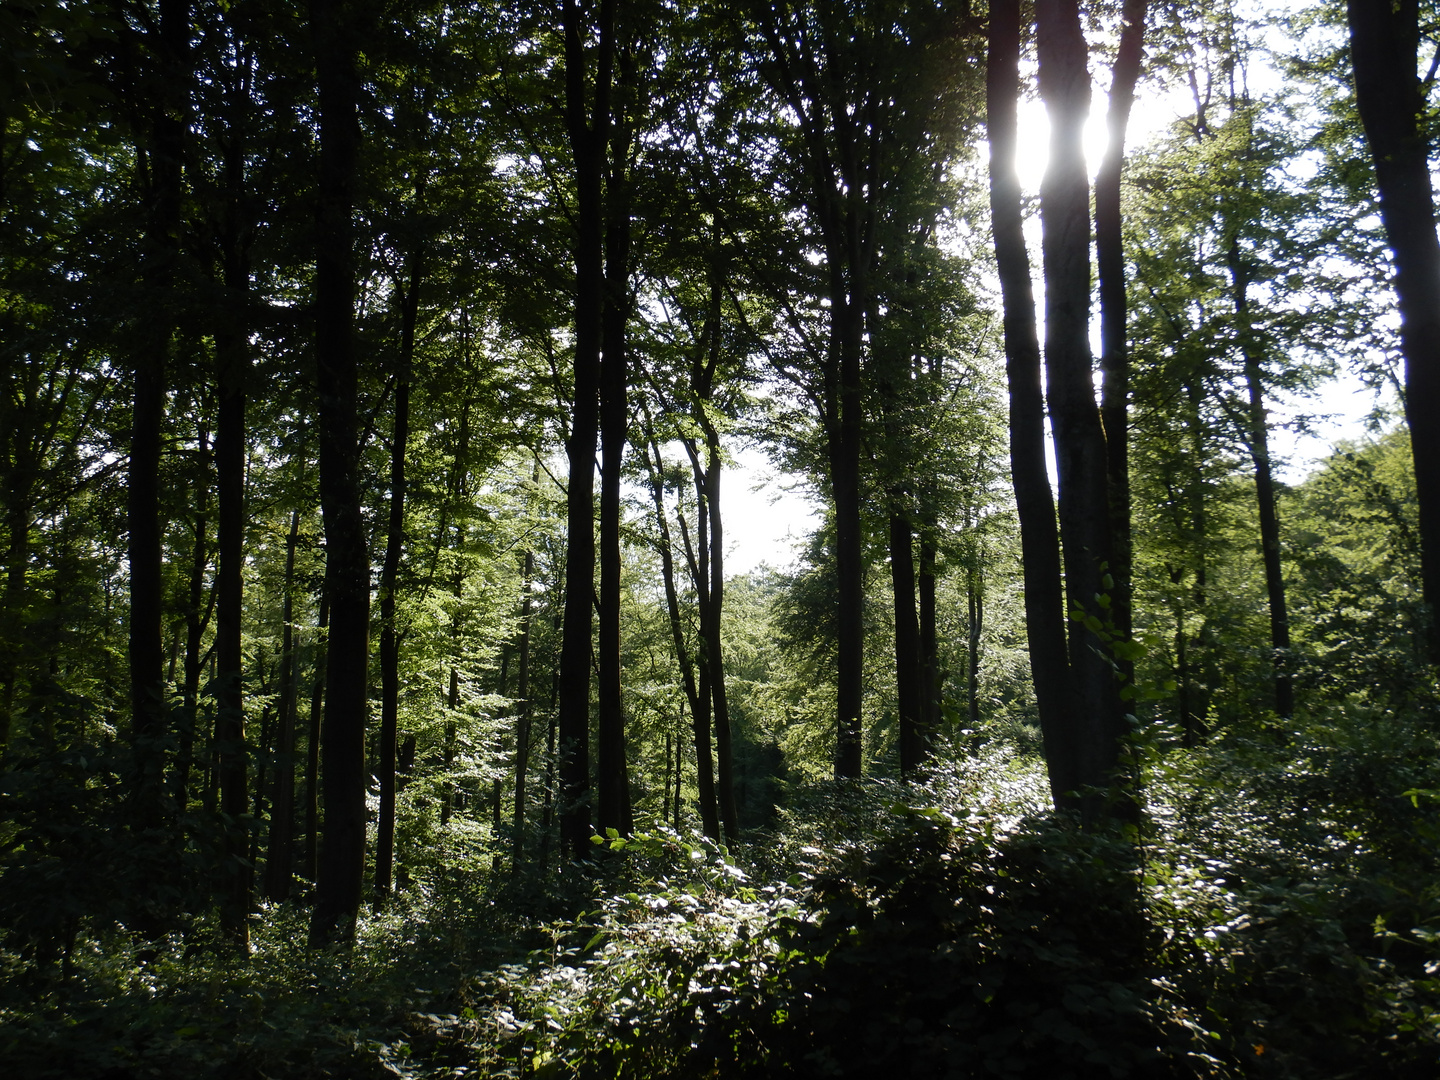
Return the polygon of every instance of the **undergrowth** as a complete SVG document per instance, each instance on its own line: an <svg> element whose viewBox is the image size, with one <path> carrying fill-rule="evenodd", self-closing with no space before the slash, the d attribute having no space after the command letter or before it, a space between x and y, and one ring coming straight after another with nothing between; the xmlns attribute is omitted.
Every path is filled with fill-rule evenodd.
<svg viewBox="0 0 1440 1080"><path fill-rule="evenodd" d="M749 1077L1431 1077L1440 1072L1440 835L1434 739L1391 716L1321 718L1287 737L1232 735L1201 751L1154 752L1147 768L1147 818L1140 829L1081 830L1051 814L1040 767L996 749L936 771L924 785L876 782L801 792L774 831L735 853L664 828L597 839L595 864L559 879L419 881L388 913L363 919L354 948L306 950L303 909L287 905L258 912L250 955L241 958L204 918L143 947L120 927L82 926L65 962L38 963L15 948L0 955L0 1055L13 1075L32 1077Z"/></svg>

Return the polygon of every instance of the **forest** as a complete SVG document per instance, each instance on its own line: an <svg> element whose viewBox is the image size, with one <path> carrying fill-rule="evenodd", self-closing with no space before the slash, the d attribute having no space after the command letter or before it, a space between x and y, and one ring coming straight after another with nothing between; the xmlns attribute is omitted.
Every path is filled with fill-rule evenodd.
<svg viewBox="0 0 1440 1080"><path fill-rule="evenodd" d="M1440 5L1418 0L473 0L5 0L0 18L0 1071L17 1078L904 1077L1433 1078L1440 1073L1440 253L1433 202ZM796 543L740 559L737 542L773 533L795 503L746 500L762 473L816 506ZM1307 465L1294 440L1321 431L1334 385L1354 387L1370 416Z"/></svg>

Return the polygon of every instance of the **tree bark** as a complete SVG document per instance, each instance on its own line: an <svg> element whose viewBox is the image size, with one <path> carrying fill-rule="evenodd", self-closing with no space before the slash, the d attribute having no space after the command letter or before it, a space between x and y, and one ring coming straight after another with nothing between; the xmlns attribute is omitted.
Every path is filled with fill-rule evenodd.
<svg viewBox="0 0 1440 1080"><path fill-rule="evenodd" d="M894 641L901 776L912 776L925 759L927 749L923 732L923 692L921 678L921 654L920 629L916 611L916 578L913 554L913 538L908 516L892 504L889 520L889 552L893 601Z"/></svg>
<svg viewBox="0 0 1440 1080"><path fill-rule="evenodd" d="M628 50L620 50L620 78L615 88L620 99L610 126L608 145L609 165L605 188L605 255L600 376L601 475L600 516L599 693L597 727L597 812L599 828L628 835L632 829L622 690L620 617L622 564L620 540L621 506L620 487L623 456L628 434L626 328L629 314L630 212L630 180L627 174L632 131L626 108L633 97L633 59Z"/></svg>
<svg viewBox="0 0 1440 1080"><path fill-rule="evenodd" d="M302 872L307 881L314 883L317 879L318 863L320 753L322 740L324 699L327 665L329 598L328 592L322 583L319 602L313 658L312 683L307 738L305 829L305 844Z"/></svg>
<svg viewBox="0 0 1440 1080"><path fill-rule="evenodd" d="M243 322L232 314L242 310L250 276L236 244L227 244L225 276L228 289L243 299L233 304L215 333L218 394L216 453L218 504L217 546L218 550L216 632L216 745L220 810L225 822L225 868L221 911L223 928L244 947L248 947L248 916L251 873L246 861L248 830L242 820L248 809L248 766L244 716L242 632L246 461L245 424L248 371L250 362L248 336Z"/></svg>
<svg viewBox="0 0 1440 1080"><path fill-rule="evenodd" d="M933 740L939 730L941 713L939 659L936 598L937 570L937 537L938 524L934 511L922 501L922 521L919 533L917 579L922 702L921 719L921 735L926 742Z"/></svg>
<svg viewBox="0 0 1440 1080"><path fill-rule="evenodd" d="M966 593L967 601L967 669L966 676L968 719L972 730L978 729L980 721L979 682L981 645L984 619L984 603L983 548L977 543L974 561L967 569Z"/></svg>
<svg viewBox="0 0 1440 1080"><path fill-rule="evenodd" d="M547 727L544 784L542 804L541 836L539 858L539 868L542 876L548 873L554 821L554 810L558 764L556 751L558 720L559 679L558 664L552 667L551 697ZM558 617L555 621L555 629L560 629Z"/></svg>
<svg viewBox="0 0 1440 1080"><path fill-rule="evenodd" d="M1101 415L1106 448L1114 589L1111 594L1113 619L1119 637L1128 641L1132 632L1132 552L1129 473L1128 397L1130 376L1126 336L1127 306L1121 208L1121 187L1126 131L1142 60L1147 0L1125 0L1121 10L1122 30L1114 64L1107 116L1108 144L1095 180L1094 204L1096 263L1101 322ZM1133 683L1134 662L1123 659L1117 662L1127 682Z"/></svg>
<svg viewBox="0 0 1440 1080"><path fill-rule="evenodd" d="M832 319L836 320L839 340L835 342L837 382L834 397L837 415L828 440L836 535L838 668L837 675L837 739L835 773L837 779L859 779L862 773L863 633L864 579L861 520L860 456L861 441L861 341L863 334L863 306L845 295L837 273L832 276ZM852 267L851 290L860 291L854 278L862 276Z"/></svg>
<svg viewBox="0 0 1440 1080"><path fill-rule="evenodd" d="M1060 532L1065 565L1065 594L1069 608L1069 658L1075 693L1073 713L1076 780L1085 789L1080 806L1086 819L1097 819L1109 809L1106 791L1116 783L1125 724L1108 643L1096 625L1113 622L1109 598L1114 592L1106 443L1093 385L1093 364L1089 343L1090 275L1089 185L1083 148L1083 130L1090 103L1088 53L1076 0L1039 0L1036 4L1040 90L1051 122L1049 160L1041 189L1042 250L1045 281L1045 349L1046 393L1053 433L1058 476Z"/></svg>
<svg viewBox="0 0 1440 1080"><path fill-rule="evenodd" d="M1018 124L1020 27L1020 0L994 0L991 5L987 73L987 125L991 150L990 201L998 272L1001 286L1009 401L1009 425L1012 474L1020 526L1028 648L1053 801L1058 808L1074 808L1080 783L1070 722L1071 684L1065 636L1066 619L1062 595L1060 553L1054 502L1046 470L1041 361L1030 267L1023 231L1020 184L1015 166Z"/></svg>
<svg viewBox="0 0 1440 1080"><path fill-rule="evenodd" d="M210 564L211 553L208 546L211 480L211 447L208 423L202 423L197 434L198 453L204 478L197 487L198 504L193 525L193 540L187 595L181 693L184 712L184 726L181 732L179 758L176 764L174 786L177 809L183 814L189 805L190 774L194 764L194 746L199 720L199 697L203 639L216 601L216 591L205 587L205 574Z"/></svg>
<svg viewBox="0 0 1440 1080"><path fill-rule="evenodd" d="M830 333L822 363L822 415L836 534L837 609L836 779L859 779L863 764L864 560L863 555L861 469L863 395L862 374L866 312L871 310L875 246L872 192L878 133L865 131L863 121L845 98L847 77L864 77L864 72L837 70L842 62L831 55L820 56L827 44L791 27L780 30L771 4L759 2L754 9L770 48L772 80L799 122L811 209L825 254ZM832 154L829 135L837 148Z"/></svg>
<svg viewBox="0 0 1440 1080"><path fill-rule="evenodd" d="M266 894L272 902L279 903L288 899L293 877L294 849L294 788L295 766L294 756L297 688L293 600L295 562L299 536L300 512L296 508L292 514L287 540L282 602L282 621L281 686L279 708L279 734L272 789L269 838L264 885Z"/></svg>
<svg viewBox="0 0 1440 1080"><path fill-rule="evenodd" d="M162 96L153 106L148 152L147 225L143 279L155 304L134 356L131 442L127 480L128 558L130 597L128 658L131 682L132 741L135 758L133 804L139 829L153 828L162 820L163 740L166 718L164 683L162 539L159 475L166 396L166 368L176 319L175 271L180 252L181 209L188 68L190 17L189 0L162 0L154 50Z"/></svg>
<svg viewBox="0 0 1440 1080"><path fill-rule="evenodd" d="M320 161L318 193L315 315L321 505L327 553L327 587L331 608L326 690L327 714L323 742L324 823L315 902L308 936L312 945L352 940L362 894L365 857L365 752L369 603L369 561L360 498L357 422L358 367L353 337L355 287L351 217L359 130L357 112L359 79L355 70L354 9L331 0L310 0L310 19L315 48L319 109Z"/></svg>
<svg viewBox="0 0 1440 1080"><path fill-rule="evenodd" d="M1395 264L1394 284L1400 315L1400 347L1405 369L1405 411L1411 437L1419 511L1423 595L1429 611L1429 650L1431 662L1440 665L1440 425L1434 420L1440 408L1440 242L1437 238L1430 168L1427 109L1416 69L1420 39L1418 0L1347 0L1357 105L1374 162L1381 216Z"/></svg>
<svg viewBox="0 0 1440 1080"><path fill-rule="evenodd" d="M591 850L589 728L595 559L593 492L598 424L600 361L605 286L604 257L603 177L610 122L610 92L614 47L615 0L602 0L599 11L598 42L593 100L587 113L585 41L591 35L577 0L565 0L563 15L565 43L565 122L575 168L576 190L576 280L573 414L568 445L566 589L560 675L558 738L562 846L571 859L588 859Z"/></svg>
<svg viewBox="0 0 1440 1080"><path fill-rule="evenodd" d="M531 749L532 704L530 698L531 621L533 609L533 583L535 567L534 550L526 549L522 562L522 594L517 669L514 792L512 851L512 875L520 874L524 859L528 765ZM537 458L532 473L532 484L539 484L539 464Z"/></svg>
<svg viewBox="0 0 1440 1080"><path fill-rule="evenodd" d="M374 903L376 910L382 908L392 889L396 810L396 763L399 685L399 637L396 625L396 600L400 562L403 556L406 485L406 458L410 424L410 404L419 291L423 273L421 255L410 253L407 280L401 300L401 338L396 377L387 541L379 588L381 612L380 662L382 685L382 711L379 741L379 812L375 854Z"/></svg>
<svg viewBox="0 0 1440 1080"><path fill-rule="evenodd" d="M721 458L718 434L708 420L703 420L707 449L706 489L710 532L709 558L710 566L710 586L708 590L705 651L708 661L715 728L715 746L717 762L717 798L720 821L728 842L733 844L739 841L738 813L735 800L730 722L722 645L722 628L724 589L723 530L721 511Z"/></svg>
<svg viewBox="0 0 1440 1080"><path fill-rule="evenodd" d="M1247 394L1247 422L1246 443L1254 465L1262 551L1270 623L1274 700L1277 716L1288 720L1294 712L1293 678L1291 671L1291 647L1275 488L1268 439L1268 425L1262 378L1262 355L1251 331L1247 272L1237 242L1232 241L1227 260L1231 276L1236 331L1243 359Z"/></svg>
<svg viewBox="0 0 1440 1080"><path fill-rule="evenodd" d="M652 433L651 448L654 455L653 464L647 455L647 461L660 541L661 568L672 640L693 722L697 762L697 789L702 828L706 836L718 841L721 835L716 802L710 737L708 700L703 700L696 679L694 665L685 642L674 572L673 546L664 505L663 486L664 468L658 444Z"/></svg>

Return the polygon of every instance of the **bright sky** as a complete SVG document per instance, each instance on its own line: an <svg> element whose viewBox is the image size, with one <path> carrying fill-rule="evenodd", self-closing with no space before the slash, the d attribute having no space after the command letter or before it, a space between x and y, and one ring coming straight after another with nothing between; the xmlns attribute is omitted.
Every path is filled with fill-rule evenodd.
<svg viewBox="0 0 1440 1080"><path fill-rule="evenodd" d="M763 563L782 569L793 563L798 545L818 524L819 507L801 480L779 474L758 449L745 449L736 454L726 490L727 573L744 573ZM1281 465L1278 475L1287 482L1298 482L1339 441L1360 438L1376 401L1356 377L1344 372L1309 400L1278 405L1272 412L1274 421L1272 449ZM1021 103L1018 172L1026 193L1037 196L1047 157L1048 123L1042 103L1035 99ZM1189 109L1188 92L1176 97L1157 97L1149 86L1138 94L1129 127L1127 145L1133 148L1157 137ZM1108 94L1103 86L1096 86L1085 145L1092 168L1098 166L1105 145L1104 117ZM1272 69L1255 64L1251 67L1250 86L1262 93L1280 78ZM1039 222L1034 218L1026 224L1039 302ZM1301 413L1310 415L1309 434L1300 434L1285 424ZM1097 77L1108 77L1108 72L1096 71ZM1098 322L1091 328L1098 338Z"/></svg>

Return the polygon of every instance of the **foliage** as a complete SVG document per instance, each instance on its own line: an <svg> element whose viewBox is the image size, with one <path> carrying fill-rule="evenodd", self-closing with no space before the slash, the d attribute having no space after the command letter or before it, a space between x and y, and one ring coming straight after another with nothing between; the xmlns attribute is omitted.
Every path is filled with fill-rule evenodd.
<svg viewBox="0 0 1440 1080"><path fill-rule="evenodd" d="M774 833L735 853L662 826L631 837L594 838L605 854L593 869L505 883L482 866L417 888L391 913L364 920L355 950L309 952L299 946L300 908L264 908L256 917L252 955L238 957L204 917L141 949L129 935L80 922L65 968L34 969L9 944L0 1043L27 1075L363 1076L844 1076L848 1075L1230 1077L1428 1076L1440 1044L1440 832L1434 818L1440 771L1435 739L1417 719L1337 707L1282 746L1266 731L1151 757L1147 822L1140 832L1080 829L1052 815L1039 763L998 749L937 769L923 785L876 782L799 789Z"/></svg>

